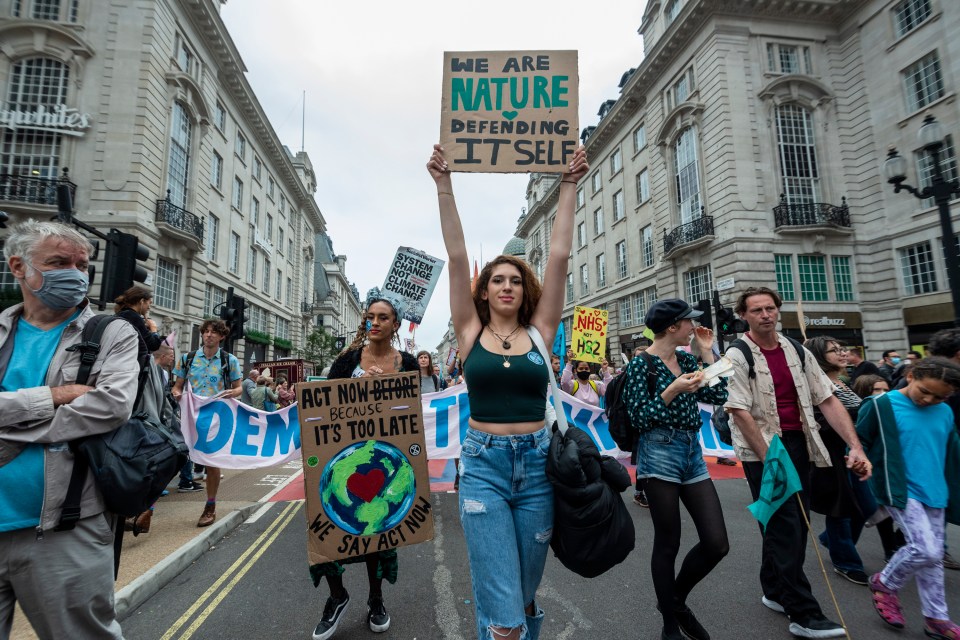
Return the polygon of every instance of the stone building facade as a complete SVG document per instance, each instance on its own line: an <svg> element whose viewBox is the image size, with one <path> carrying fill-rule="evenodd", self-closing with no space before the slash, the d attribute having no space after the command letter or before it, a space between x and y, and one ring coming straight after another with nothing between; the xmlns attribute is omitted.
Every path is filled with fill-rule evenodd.
<svg viewBox="0 0 960 640"><path fill-rule="evenodd" d="M909 161L908 181L920 187L930 182L931 160L915 137L926 113L933 113L947 134L943 163L948 178L957 179L954 143L960 121L956 96L960 56L954 35L960 28L960 3L943 0L799 0L788 4L771 0L649 0L639 31L644 41L645 59L622 75L619 98L601 104L598 124L582 131L592 168L578 189L573 246L564 316L568 323L575 304L609 309L612 356L644 342L642 319L656 298L682 297L694 304L718 289L723 305L730 306L745 287L763 285L777 288L785 298L782 319L784 332L800 337L800 306L808 335L829 333L878 357L880 351L924 344L931 333L953 323L936 206L893 191L882 174L888 145L895 145ZM521 219L516 234L526 240L527 258L535 268L544 263L559 187L555 177L533 174L527 187L528 214Z"/></svg>
<svg viewBox="0 0 960 640"><path fill-rule="evenodd" d="M5 97L0 125L0 206L14 222L23 217L48 217L57 213L56 185L62 181L72 188L76 218L104 232L114 228L135 235L151 254L145 265L154 294L153 316L164 332L176 331L180 350L198 345L197 329L203 318L214 316L229 287L248 301L246 329L258 339L241 340L235 349L245 362L293 356L315 324L317 292L337 289L315 279L316 236L326 233L326 223L314 197L318 185L307 153L293 153L281 143L245 76L245 65L221 18L219 0L155 0L140 2L77 0L1 0L0 5L0 83ZM342 259L323 268L323 276L345 281ZM13 285L9 273L0 268L0 287ZM90 294L98 296L100 273Z"/></svg>

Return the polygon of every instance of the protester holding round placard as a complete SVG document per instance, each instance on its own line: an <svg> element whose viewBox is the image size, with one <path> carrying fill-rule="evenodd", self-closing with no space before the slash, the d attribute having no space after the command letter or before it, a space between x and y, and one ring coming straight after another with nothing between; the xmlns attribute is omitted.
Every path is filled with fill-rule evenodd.
<svg viewBox="0 0 960 640"><path fill-rule="evenodd" d="M654 340L643 356L634 358L627 367L624 395L633 426L639 430L637 449L637 479L645 479L645 489L654 526L654 539L651 558L651 571L659 609L663 618L662 640L709 640L709 635L686 604L689 594L729 552L729 544L720 501L703 459L699 438L702 421L698 402L721 406L727 399L726 379L720 378L715 387L704 386L703 372L698 368L698 357L706 366L714 362L712 330L694 323L702 313L681 299L665 299L652 304L643 322L654 334ZM680 502L688 509L700 540L686 555L678 573L675 566L681 539ZM689 346L690 354L680 349ZM655 375L647 375L651 366Z"/></svg>
<svg viewBox="0 0 960 640"><path fill-rule="evenodd" d="M461 452L459 505L471 569L478 637L502 640L538 639L544 614L534 599L544 569L553 523L553 489L544 472L551 433L544 423L548 373L546 364L525 329L530 326L538 330L546 344L551 344L561 318L568 258L572 243L576 183L589 170L584 149L577 149L559 183L559 200L542 287L526 262L511 256L500 255L482 268L471 291L468 255L443 148L436 144L426 167L437 185L442 232L449 259L451 315L468 387L471 415Z"/></svg>
<svg viewBox="0 0 960 640"><path fill-rule="evenodd" d="M401 303L395 299L383 297L379 289L374 288L368 293L360 326L353 341L331 364L328 379L374 376L419 370L419 364L414 356L392 346L400 343L398 335L402 316ZM344 564L365 562L369 582L368 611L367 621L371 631L381 633L389 629L391 620L383 601L382 584L383 578L392 584L396 582L398 565L396 548L337 561L312 565L309 569L316 587L324 576L331 590L326 602L321 620L313 632L313 640L325 640L334 636L351 598L343 585Z"/></svg>

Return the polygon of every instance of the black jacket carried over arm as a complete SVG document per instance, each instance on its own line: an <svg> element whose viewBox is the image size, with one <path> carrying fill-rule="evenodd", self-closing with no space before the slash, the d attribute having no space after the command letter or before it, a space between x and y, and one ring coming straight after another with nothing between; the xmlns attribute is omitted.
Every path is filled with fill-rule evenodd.
<svg viewBox="0 0 960 640"><path fill-rule="evenodd" d="M328 379L335 379L348 378L352 377L354 371L360 363L362 352L362 348L345 352L338 356L332 364L328 375ZM411 354L404 351L400 351L401 359L401 372L418 371L419 367L416 357Z"/></svg>

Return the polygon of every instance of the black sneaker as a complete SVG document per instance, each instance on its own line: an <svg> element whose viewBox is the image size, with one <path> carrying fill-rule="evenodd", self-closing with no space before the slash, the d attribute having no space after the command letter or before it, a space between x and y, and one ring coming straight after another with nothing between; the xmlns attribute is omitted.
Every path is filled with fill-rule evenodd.
<svg viewBox="0 0 960 640"><path fill-rule="evenodd" d="M188 484L180 484L177 489L178 493L185 493L196 492L204 490L204 486L194 481Z"/></svg>
<svg viewBox="0 0 960 640"><path fill-rule="evenodd" d="M846 570L834 567L834 572L845 578L852 583L865 586L868 584L868 576L863 570Z"/></svg>
<svg viewBox="0 0 960 640"><path fill-rule="evenodd" d="M335 633L350 600L348 593L344 592L343 600L335 600L332 596L327 599L321 621L316 627L312 635L313 640L326 640L331 637Z"/></svg>
<svg viewBox="0 0 960 640"><path fill-rule="evenodd" d="M840 625L831 621L821 615L819 616L811 616L807 618L791 622L788 628L789 632L796 637L807 638L824 638L845 637L847 634L844 628Z"/></svg>
<svg viewBox="0 0 960 640"><path fill-rule="evenodd" d="M649 508L649 503L644 491L635 491L633 498L633 503L641 507L645 508Z"/></svg>
<svg viewBox="0 0 960 640"><path fill-rule="evenodd" d="M370 630L376 633L382 633L389 629L391 621L390 617L385 608L382 597L368 599L367 603L368 607L368 614L367 619Z"/></svg>
<svg viewBox="0 0 960 640"><path fill-rule="evenodd" d="M698 621L688 606L683 605L674 608L673 614L681 632L677 637L685 639L698 640L710 640L710 635L702 625ZM673 638L675 634L664 629L661 635L661 640ZM657 610L662 612L659 603L655 605Z"/></svg>

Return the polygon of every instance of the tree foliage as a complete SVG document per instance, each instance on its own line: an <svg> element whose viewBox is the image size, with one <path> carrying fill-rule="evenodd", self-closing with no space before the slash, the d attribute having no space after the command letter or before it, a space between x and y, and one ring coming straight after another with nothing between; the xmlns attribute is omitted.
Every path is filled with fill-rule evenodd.
<svg viewBox="0 0 960 640"><path fill-rule="evenodd" d="M337 354L335 343L335 337L330 334L324 327L317 327L307 336L305 345L303 349L299 351L300 356L304 359L315 363L317 372L323 371L333 360Z"/></svg>

